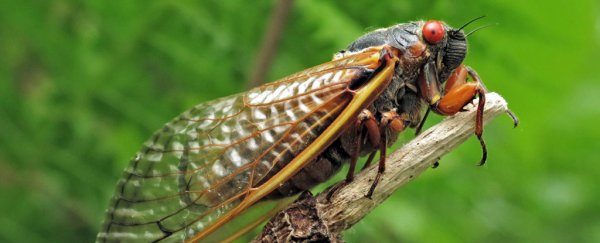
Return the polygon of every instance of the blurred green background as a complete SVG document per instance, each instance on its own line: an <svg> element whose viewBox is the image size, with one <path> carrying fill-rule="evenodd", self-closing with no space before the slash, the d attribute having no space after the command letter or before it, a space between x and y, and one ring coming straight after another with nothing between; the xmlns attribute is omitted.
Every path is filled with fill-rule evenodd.
<svg viewBox="0 0 600 243"><path fill-rule="evenodd" d="M198 103L245 90L275 1L182 1L148 0L111 1L24 0L0 2L0 210L0 242L88 242L94 239L117 181L129 160L152 133L181 112ZM475 167L481 152L474 138L442 159L439 169L430 170L398 192L345 235L346 241L413 242L600 242L600 74L600 3L596 0L560 1L470 1L459 3L447 0L411 1L332 1L302 0L296 1L285 27L279 48L268 75L270 81L323 62L363 33L376 28L417 19L440 19L456 27L477 16L488 15L468 29L490 23L498 23L471 36L467 63L479 72L489 89L503 95L523 123L514 130L508 117L501 117L488 125L485 135L491 153L485 167ZM412 138L412 130L403 139Z"/></svg>

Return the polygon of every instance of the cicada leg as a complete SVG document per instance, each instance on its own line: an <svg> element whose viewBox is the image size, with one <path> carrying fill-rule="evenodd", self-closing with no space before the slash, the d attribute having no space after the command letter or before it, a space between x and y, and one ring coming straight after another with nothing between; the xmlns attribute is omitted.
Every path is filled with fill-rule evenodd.
<svg viewBox="0 0 600 243"><path fill-rule="evenodd" d="M370 153L366 161L361 169L361 171L368 167L372 162L375 156L377 151L374 151Z"/></svg>
<svg viewBox="0 0 600 243"><path fill-rule="evenodd" d="M351 157L349 169L345 181L338 184L329 190L326 198L328 200L342 187L350 183L354 179L354 175L357 162L360 156L361 146L365 143L365 139L368 139L372 147L380 151L380 158L378 166L378 171L372 185L365 196L370 199L382 175L385 171L387 141L388 133L392 133L397 134L403 131L406 127L405 123L407 119L400 116L395 110L382 113L380 121L378 123L375 116L368 110L363 110L359 115L355 126L353 151ZM364 168L363 169L371 163L376 151L375 151L370 154Z"/></svg>
<svg viewBox="0 0 600 243"><path fill-rule="evenodd" d="M351 159L350 164L349 170L346 177L346 181L347 183L351 182L354 178L355 167L360 156L361 145L366 141L364 140L368 138L373 147L378 147L380 142L380 133L375 116L368 110L363 110L359 115L356 126L355 141L355 145ZM362 131L366 130L366 134Z"/></svg>
<svg viewBox="0 0 600 243"><path fill-rule="evenodd" d="M453 72L446 82L443 94L439 100L438 100L433 108L437 113L445 115L453 115L459 111L463 111L463 107L474 99L477 94L480 98L477 113L477 120L476 134L482 134L482 126L480 126L480 121L482 118L483 105L485 102L485 93L487 92L477 73L467 66L461 65ZM467 82L467 76L471 76L474 80L473 82Z"/></svg>
<svg viewBox="0 0 600 243"><path fill-rule="evenodd" d="M470 102L474 100L475 96L479 96L479 102L477 106L475 134L480 142L482 149L482 157L479 164L483 165L487 158L487 147L482 137L483 131L483 113L485 101L485 93L487 92L479 76L475 71L468 67L461 65L455 69L446 82L443 94L440 95L440 91L437 85L438 84L434 65L426 65L420 77L419 82L423 98L430 103L431 110L442 115L453 115L460 111ZM474 82L467 82L467 76L470 76Z"/></svg>
<svg viewBox="0 0 600 243"><path fill-rule="evenodd" d="M370 188L365 196L370 199L373 194L376 187L385 171L386 155L386 150L388 143L387 139L388 137L388 132L397 134L402 132L406 127L405 123L406 119L401 117L396 111L395 109L387 112L383 112L378 130L380 135L380 140L377 144L379 145L380 157L377 174Z"/></svg>
<svg viewBox="0 0 600 243"><path fill-rule="evenodd" d="M479 165L483 165L487 158L487 147L482 137L483 131L483 113L485 102L485 95L487 91L479 76L474 70L467 66L461 65L455 69L445 83L443 94L440 94L440 90L438 84L435 67L432 62L425 65L418 82L421 89L421 95L430 105L430 109L435 112L442 115L453 115L458 112L463 111L465 106L470 102L474 100L475 96L480 97L477 106L475 134L480 142L482 149L482 156ZM507 113L513 120L516 127L518 124L518 119L509 109ZM471 82L467 82L467 77L470 77L474 80Z"/></svg>
<svg viewBox="0 0 600 243"><path fill-rule="evenodd" d="M482 147L482 157L479 164L483 165L487 158L487 147L482 137L483 129L483 113L485 101L485 93L487 92L477 73L469 67L462 65L455 69L446 82L443 94L440 95L436 73L435 66L426 64L421 74L419 81L423 98L430 103L430 110L442 115L453 115L460 111L470 102L474 100L475 96L479 96L479 102L477 107L476 120L476 126L475 133ZM474 82L467 82L467 76L470 76Z"/></svg>
<svg viewBox="0 0 600 243"><path fill-rule="evenodd" d="M360 153L362 145L368 138L373 147L379 146L380 138L379 128L375 117L370 111L365 109L366 110L361 111L355 124L353 127L353 133L354 143L349 168L347 173L346 178L343 182L338 184L329 190L327 197L328 202L332 196L342 187L353 181L356 166Z"/></svg>

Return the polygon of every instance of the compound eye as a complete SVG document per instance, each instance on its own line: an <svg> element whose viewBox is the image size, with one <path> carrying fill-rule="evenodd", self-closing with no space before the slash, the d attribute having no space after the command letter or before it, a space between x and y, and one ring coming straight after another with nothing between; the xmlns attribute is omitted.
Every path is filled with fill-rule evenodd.
<svg viewBox="0 0 600 243"><path fill-rule="evenodd" d="M424 38L428 43L432 44L436 44L440 42L444 37L445 33L445 30L442 24L438 21L434 20L429 20L431 21L427 21L423 27L422 32Z"/></svg>

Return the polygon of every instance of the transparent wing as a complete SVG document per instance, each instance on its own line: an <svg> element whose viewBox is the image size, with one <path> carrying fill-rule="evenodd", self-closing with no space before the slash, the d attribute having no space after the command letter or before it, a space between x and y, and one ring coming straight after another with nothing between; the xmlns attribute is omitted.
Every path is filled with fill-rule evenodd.
<svg viewBox="0 0 600 243"><path fill-rule="evenodd" d="M114 197L107 212L102 231L98 235L97 241L183 241L209 225L241 202L247 193L272 170L279 169L292 159L317 137L335 118L350 99L345 95L348 83L372 72L366 53L343 58L308 69L273 83L267 84L244 93L197 105L174 119L153 135L131 161L120 180Z"/></svg>

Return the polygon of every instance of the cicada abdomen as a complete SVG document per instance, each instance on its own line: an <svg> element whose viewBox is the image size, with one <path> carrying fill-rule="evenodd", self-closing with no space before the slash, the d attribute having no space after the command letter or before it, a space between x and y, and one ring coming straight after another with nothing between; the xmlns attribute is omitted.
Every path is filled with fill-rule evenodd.
<svg viewBox="0 0 600 243"><path fill-rule="evenodd" d="M409 127L416 127L421 119L420 111L424 104L440 115L451 115L458 112L476 96L481 97L478 108L476 133L484 150L484 163L486 151L482 136L482 114L486 91L476 72L462 64L466 51L466 37L461 28L454 29L438 21L420 21L383 28L366 34L335 55L334 60L240 94L201 104L177 117L153 135L131 162L118 184L116 193L106 214L105 222L97 241L195 241L204 239L251 206L266 198L281 198L306 190L332 176L343 163L351 162L347 180L351 180L358 156L380 152L379 173L367 195L372 194L379 178L385 169L385 148L394 142L399 133ZM474 82L467 82L467 77L471 77Z"/></svg>

